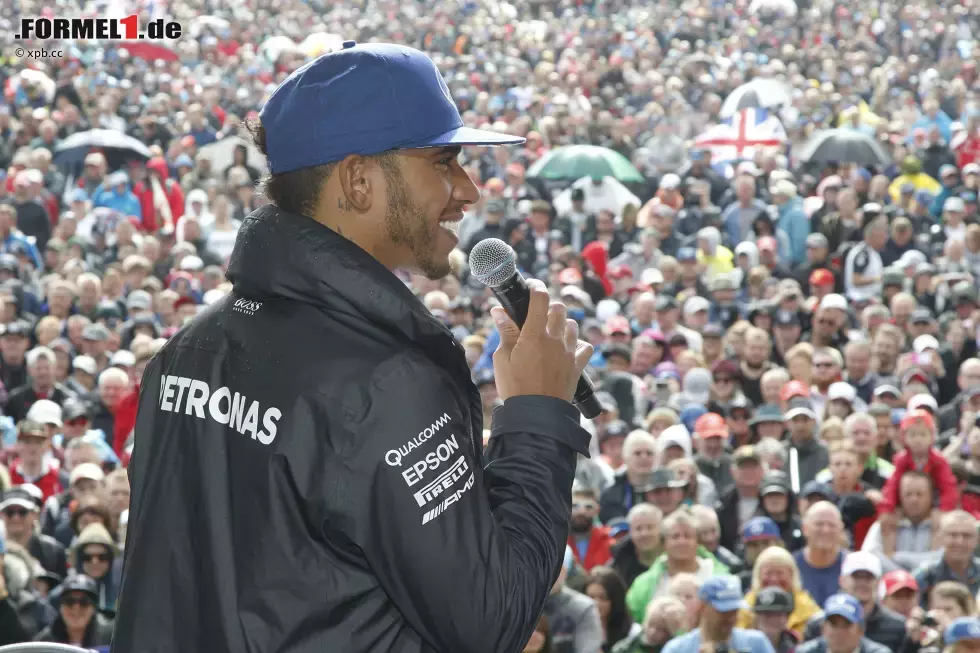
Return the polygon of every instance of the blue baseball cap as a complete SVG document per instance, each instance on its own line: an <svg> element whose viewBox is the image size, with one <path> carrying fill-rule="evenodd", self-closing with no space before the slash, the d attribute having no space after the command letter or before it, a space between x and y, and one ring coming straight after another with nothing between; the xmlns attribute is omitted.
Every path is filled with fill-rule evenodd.
<svg viewBox="0 0 980 653"><path fill-rule="evenodd" d="M682 247L677 250L676 260L683 262L695 261L697 258L697 252L695 248L691 247Z"/></svg>
<svg viewBox="0 0 980 653"><path fill-rule="evenodd" d="M270 171L277 174L338 161L351 154L374 155L390 150L469 145L507 145L524 143L524 138L465 127L441 73L427 55L415 49L399 45L345 41L341 50L323 55L293 72L271 95L259 115L265 131Z"/></svg>
<svg viewBox="0 0 980 653"><path fill-rule="evenodd" d="M951 645L967 639L980 639L980 618L974 617L961 617L952 621L946 629L944 633L944 641L946 645Z"/></svg>
<svg viewBox="0 0 980 653"><path fill-rule="evenodd" d="M743 526L742 537L743 541L747 542L764 539L781 539L781 534L777 525L774 520L768 517L760 516L751 519Z"/></svg>
<svg viewBox="0 0 980 653"><path fill-rule="evenodd" d="M840 593L831 596L825 601L824 608L825 617L835 616L839 616L843 617L853 624L864 624L864 610L862 605L857 599L852 596L847 594Z"/></svg>
<svg viewBox="0 0 980 653"><path fill-rule="evenodd" d="M707 602L716 610L720 612L732 612L748 607L743 597L740 581L735 576L725 575L721 576L714 576L704 581L699 592L699 597L702 602Z"/></svg>

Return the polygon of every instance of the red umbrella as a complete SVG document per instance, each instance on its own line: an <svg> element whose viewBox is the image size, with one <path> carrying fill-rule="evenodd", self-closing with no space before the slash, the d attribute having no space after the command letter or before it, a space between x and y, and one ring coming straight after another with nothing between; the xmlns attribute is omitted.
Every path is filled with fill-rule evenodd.
<svg viewBox="0 0 980 653"><path fill-rule="evenodd" d="M148 61L162 60L167 62L178 61L180 56L173 50L163 45L150 42L140 41L127 41L122 43L120 47L128 51L131 57L138 58Z"/></svg>

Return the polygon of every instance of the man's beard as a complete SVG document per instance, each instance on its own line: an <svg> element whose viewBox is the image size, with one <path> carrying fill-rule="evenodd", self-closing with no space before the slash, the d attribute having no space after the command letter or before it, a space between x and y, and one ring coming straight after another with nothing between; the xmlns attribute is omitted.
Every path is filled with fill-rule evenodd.
<svg viewBox="0 0 980 653"><path fill-rule="evenodd" d="M385 219L386 230L391 243L397 246L406 246L412 253L419 273L431 280L439 280L453 271L449 259L439 260L436 250L436 235L430 228L426 218L410 197L400 171L383 166L382 170L388 186L388 204Z"/></svg>
<svg viewBox="0 0 980 653"><path fill-rule="evenodd" d="M579 517L573 516L570 521L570 529L573 533L580 534L585 534L591 531L593 524L592 520L585 517Z"/></svg>

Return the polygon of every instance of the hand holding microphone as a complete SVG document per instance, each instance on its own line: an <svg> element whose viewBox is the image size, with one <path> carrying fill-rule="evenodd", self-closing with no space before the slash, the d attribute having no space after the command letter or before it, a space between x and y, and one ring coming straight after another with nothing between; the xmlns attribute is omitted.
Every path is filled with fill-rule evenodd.
<svg viewBox="0 0 980 653"><path fill-rule="evenodd" d="M592 345L578 342L578 324L568 318L565 306L559 302L551 302L545 285L538 280L525 281L516 268L516 257L512 248L499 239L488 239L476 244L470 255L470 271L482 282L489 286L501 303L501 307L495 307L491 312L500 334L501 343L494 355L495 376L499 395L503 399L519 395L544 395L571 401L588 418L595 418L601 411L590 380L583 372L593 353Z"/></svg>

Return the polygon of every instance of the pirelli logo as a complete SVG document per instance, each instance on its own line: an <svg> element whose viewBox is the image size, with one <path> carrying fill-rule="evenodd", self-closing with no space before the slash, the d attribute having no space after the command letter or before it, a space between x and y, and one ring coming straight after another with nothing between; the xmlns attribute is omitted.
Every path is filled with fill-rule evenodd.
<svg viewBox="0 0 980 653"><path fill-rule="evenodd" d="M451 505L460 500L463 494L472 487L475 482L475 475L471 472L464 485L459 489L445 497L439 504L424 514L422 520L422 525L429 523L446 511Z"/></svg>
<svg viewBox="0 0 980 653"><path fill-rule="evenodd" d="M459 457L455 462L434 480L415 493L414 497L420 507L424 506L448 490L461 478L465 475L469 468L464 457Z"/></svg>

